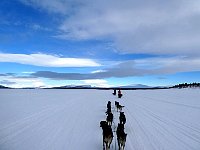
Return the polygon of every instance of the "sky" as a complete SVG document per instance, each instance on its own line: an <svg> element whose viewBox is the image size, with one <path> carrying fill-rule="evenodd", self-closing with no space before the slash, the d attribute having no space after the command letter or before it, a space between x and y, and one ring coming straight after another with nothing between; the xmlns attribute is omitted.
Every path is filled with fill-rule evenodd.
<svg viewBox="0 0 200 150"><path fill-rule="evenodd" d="M186 82L190 83L195 82L200 82L200 1L194 0L167 0L169 1L157 0L152 1L146 0L78 0L0 0L0 85L18 88L21 87L48 87L70 85L89 85L103 87L108 87L141 84L152 86L166 86Z"/></svg>

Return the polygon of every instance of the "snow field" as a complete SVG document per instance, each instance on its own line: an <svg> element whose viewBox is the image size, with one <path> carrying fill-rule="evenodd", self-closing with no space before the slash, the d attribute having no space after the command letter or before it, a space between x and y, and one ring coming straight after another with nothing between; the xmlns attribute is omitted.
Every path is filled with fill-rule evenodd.
<svg viewBox="0 0 200 150"><path fill-rule="evenodd" d="M159 90L148 90L122 91L123 97L120 99L113 95L111 90L44 90L39 89L35 90L15 89L6 89L0 90L0 150L87 150L102 150L102 130L99 125L100 121L106 119L106 105L109 100L111 101L114 118L113 130L119 121L119 113L115 112L114 101L118 101L126 107L122 109L125 113L127 121L125 125L125 131L127 135L125 150L200 150L200 94L199 89L181 89ZM113 141L111 146L111 150L115 150L117 143L116 134L114 133Z"/></svg>

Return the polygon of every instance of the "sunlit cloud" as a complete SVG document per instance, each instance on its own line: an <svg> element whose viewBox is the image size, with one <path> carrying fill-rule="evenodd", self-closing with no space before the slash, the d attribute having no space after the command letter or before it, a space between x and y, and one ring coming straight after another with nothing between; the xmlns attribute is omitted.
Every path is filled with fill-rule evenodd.
<svg viewBox="0 0 200 150"><path fill-rule="evenodd" d="M26 72L22 72L22 74L30 74L35 73L30 71L24 71Z"/></svg>
<svg viewBox="0 0 200 150"><path fill-rule="evenodd" d="M9 62L22 64L38 66L49 67L89 67L100 66L100 64L90 59L78 58L68 58L51 55L43 54L29 54L31 55L25 54L14 54L4 53L0 53L0 62Z"/></svg>
<svg viewBox="0 0 200 150"><path fill-rule="evenodd" d="M95 73L106 72L106 70L94 70L96 71L92 71L91 73Z"/></svg>
<svg viewBox="0 0 200 150"><path fill-rule="evenodd" d="M86 85L87 84L97 87L111 87L111 85L109 85L107 81L103 79L91 79L87 80L82 80L82 83L83 81Z"/></svg>

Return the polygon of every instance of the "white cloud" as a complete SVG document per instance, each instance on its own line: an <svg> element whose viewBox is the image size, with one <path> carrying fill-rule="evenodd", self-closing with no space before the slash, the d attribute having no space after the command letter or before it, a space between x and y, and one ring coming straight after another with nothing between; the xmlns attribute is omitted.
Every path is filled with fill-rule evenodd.
<svg viewBox="0 0 200 150"><path fill-rule="evenodd" d="M0 62L10 62L24 64L37 66L50 67L85 67L99 66L101 65L91 59L75 58L65 58L57 56L44 54L29 54L31 55L25 54L14 54L4 53L0 53Z"/></svg>
<svg viewBox="0 0 200 150"><path fill-rule="evenodd" d="M75 13L66 19L60 27L62 34L56 36L65 39L87 40L99 38L101 39L111 38L114 42L116 47L123 53L133 53L166 54L173 54L200 55L200 50L199 52L200 44L199 40L200 38L200 32L199 28L200 22L200 11L199 2L195 0L188 1L180 0L171 0L164 2L161 0L153 1L143 0L139 1L135 0L128 0L124 2L120 0L102 1L93 1L87 0Z"/></svg>
<svg viewBox="0 0 200 150"><path fill-rule="evenodd" d="M146 0L127 0L122 2L121 0L83 0L39 0L21 0L24 4L41 9L45 10L51 13L57 13L61 14L63 21L59 28L61 33L53 37L65 39L83 40L98 39L108 39L113 41L117 49L122 53L169 54L184 55L200 55L200 50L199 52L200 44L199 40L200 38L200 32L199 28L200 24L200 2L196 0L169 0L165 1L161 0L152 1Z"/></svg>
<svg viewBox="0 0 200 150"><path fill-rule="evenodd" d="M85 83L83 84L87 84L97 87L111 87L111 85L109 85L107 81L103 79L90 79L88 80L81 80Z"/></svg>
<svg viewBox="0 0 200 150"><path fill-rule="evenodd" d="M106 70L97 70L90 72L94 74L95 73L106 72Z"/></svg>
<svg viewBox="0 0 200 150"><path fill-rule="evenodd" d="M24 71L26 72L22 72L22 74L30 74L35 73L30 71Z"/></svg>

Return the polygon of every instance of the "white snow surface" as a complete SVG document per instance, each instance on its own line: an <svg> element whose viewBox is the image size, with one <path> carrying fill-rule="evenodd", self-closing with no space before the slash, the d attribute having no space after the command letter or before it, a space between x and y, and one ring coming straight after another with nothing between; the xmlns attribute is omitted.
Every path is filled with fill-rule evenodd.
<svg viewBox="0 0 200 150"><path fill-rule="evenodd" d="M119 115L114 106L114 101L118 101L125 106L123 110L127 119L125 126L125 132L128 134L125 149L128 150L200 150L200 89L179 89L157 90L138 90L122 91L123 97L120 99L112 95L113 90L63 90L59 89L55 90L39 89L32 90L28 89L2 89L0 92L0 150L99 150L103 149L102 142L102 130L99 125L100 121L106 119L106 105L109 99L112 104L112 109L114 116L113 130L115 130L119 120ZM116 135L114 132L114 137L111 146L111 150L118 149Z"/></svg>

